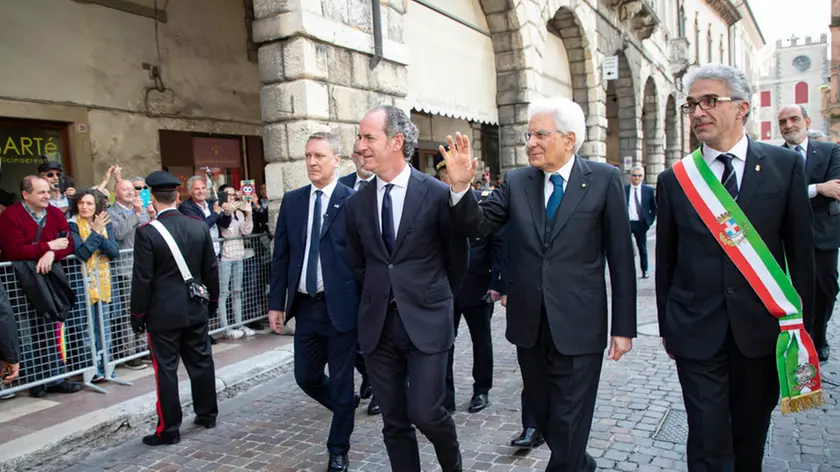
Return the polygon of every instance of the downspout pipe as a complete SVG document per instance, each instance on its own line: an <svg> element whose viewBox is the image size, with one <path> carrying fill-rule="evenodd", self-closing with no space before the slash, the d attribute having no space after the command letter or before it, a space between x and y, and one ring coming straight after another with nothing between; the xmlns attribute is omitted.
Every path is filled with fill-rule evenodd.
<svg viewBox="0 0 840 472"><path fill-rule="evenodd" d="M373 28L374 38L374 54L371 58L370 63L370 69L374 69L383 58L383 39L382 32L381 9L381 5L379 0L373 0L372 3Z"/></svg>

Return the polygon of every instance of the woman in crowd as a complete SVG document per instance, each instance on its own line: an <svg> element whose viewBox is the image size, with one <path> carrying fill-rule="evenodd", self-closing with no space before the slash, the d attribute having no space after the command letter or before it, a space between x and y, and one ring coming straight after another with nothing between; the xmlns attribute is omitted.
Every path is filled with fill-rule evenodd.
<svg viewBox="0 0 840 472"><path fill-rule="evenodd" d="M243 300L242 294L244 273L244 260L254 256L254 249L246 249L245 242L242 238L251 234L254 227L251 204L242 202L241 196L229 183L219 187L219 193L226 192L228 201L232 203L231 212L231 222L227 228L220 228L220 235L224 239L221 252L221 259L219 272L220 284L220 292L218 308L218 312L222 328L226 328L230 325L227 316L227 301L231 292L233 293L232 306L234 314L234 323L242 324ZM229 339L238 339L243 336L253 336L256 332L245 325L224 330L224 336Z"/></svg>
<svg viewBox="0 0 840 472"><path fill-rule="evenodd" d="M106 373L102 358L102 351L109 352L111 343L110 319L112 298L110 260L119 258L119 249L111 227L109 214L105 211L106 203L104 195L95 189L87 189L77 193L72 200L70 209L72 216L68 224L74 241L75 255L86 267L88 294L93 322L94 344L97 355L97 373L93 380L98 381L103 380ZM116 378L116 374L112 373L112 378ZM99 315L101 312L101 324Z"/></svg>

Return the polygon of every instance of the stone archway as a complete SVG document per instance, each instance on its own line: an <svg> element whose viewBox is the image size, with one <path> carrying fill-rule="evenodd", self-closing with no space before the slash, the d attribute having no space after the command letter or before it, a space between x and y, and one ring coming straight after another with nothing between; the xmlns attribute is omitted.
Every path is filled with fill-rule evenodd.
<svg viewBox="0 0 840 472"><path fill-rule="evenodd" d="M676 104L675 96L672 94L668 96L665 113L665 163L666 167L670 167L682 158L682 151L679 136L680 122Z"/></svg>
<svg viewBox="0 0 840 472"><path fill-rule="evenodd" d="M525 150L524 133L527 129L527 115L525 111L528 101L527 90L535 85L528 83L527 69L531 67L525 54L525 48L531 46L529 39L532 35L524 34L520 26L520 19L517 14L515 0L479 0L486 17L495 54L497 93L497 104L499 112L499 143L500 165L502 172L508 169L529 164Z"/></svg>
<svg viewBox="0 0 840 472"><path fill-rule="evenodd" d="M646 176L646 180L649 184L654 185L658 174L664 169L665 155L665 139L661 132L659 112L659 102L656 84L652 76L646 80L644 91L644 98L642 110L644 145L642 152L642 158L640 162L645 169Z"/></svg>
<svg viewBox="0 0 840 472"><path fill-rule="evenodd" d="M642 145L640 137L640 130L633 77L626 57L620 50L617 54L619 61L619 67L618 80L608 80L606 90L606 115L607 119L606 140L606 161L623 169L624 160L629 158L632 163L640 162L642 157Z"/></svg>
<svg viewBox="0 0 840 472"><path fill-rule="evenodd" d="M605 134L604 126L596 119L591 119L598 116L598 108L595 103L590 103L590 91L596 88L594 81L595 74L589 40L583 27L576 13L568 7L555 5L559 1L549 1L543 12L543 17L546 21L546 27L550 33L556 34L564 43L568 59L572 86L572 99L581 106L587 118L587 132L586 141L580 151L581 155L586 158L601 162L605 161L603 141ZM596 96L596 100L603 102L603 98Z"/></svg>

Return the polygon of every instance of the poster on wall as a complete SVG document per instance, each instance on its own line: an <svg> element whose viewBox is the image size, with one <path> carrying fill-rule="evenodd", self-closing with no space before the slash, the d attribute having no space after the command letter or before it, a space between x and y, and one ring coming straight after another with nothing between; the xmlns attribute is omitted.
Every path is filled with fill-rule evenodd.
<svg viewBox="0 0 840 472"><path fill-rule="evenodd" d="M19 121L0 122L0 176L0 188L8 192L17 193L20 182L27 175L37 175L37 169L44 159L61 162L66 174L68 170L67 153L68 145L64 131L64 127L60 125L44 125L37 122Z"/></svg>

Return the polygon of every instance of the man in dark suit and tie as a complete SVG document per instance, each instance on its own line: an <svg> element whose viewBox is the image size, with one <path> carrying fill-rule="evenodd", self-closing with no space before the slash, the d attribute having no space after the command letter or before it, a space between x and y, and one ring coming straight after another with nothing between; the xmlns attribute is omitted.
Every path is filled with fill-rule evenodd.
<svg viewBox="0 0 840 472"><path fill-rule="evenodd" d="M779 128L786 142L786 147L799 153L804 161L805 175L813 216L815 248L815 297L813 339L820 361L827 361L830 354L830 348L826 338L827 325L831 317L838 292L838 248L840 244L840 185L840 148L837 144L809 139L808 132L811 121L806 109L800 105L790 105L781 109L779 116Z"/></svg>
<svg viewBox="0 0 840 472"><path fill-rule="evenodd" d="M675 360L688 418L687 458L689 471L760 471L771 413L779 401L780 389L776 363L776 344L781 327L718 241L721 236L711 233L680 184L672 167L659 174L657 186L658 212L656 262L656 288L659 328L667 352ZM804 327L809 330L813 316L814 253L812 223L801 156L786 149L749 140L744 131L753 92L746 75L733 67L715 64L697 68L686 80L688 95L681 111L690 118L692 128L702 147L703 161L736 202L781 267L788 265L788 272L802 302Z"/></svg>
<svg viewBox="0 0 840 472"><path fill-rule="evenodd" d="M305 151L307 171L311 184L286 193L282 200L276 227L269 297L269 320L273 331L280 333L286 320L296 317L294 370L297 383L309 396L330 410L333 417L327 444L329 455L328 472L347 471L349 442L354 426L354 412L356 404L353 391L353 361L356 351L359 298L357 286L347 253L346 204L353 191L337 181L337 167L340 160L338 138L332 134L320 132L309 137ZM324 374L325 365L329 366L329 377Z"/></svg>
<svg viewBox="0 0 840 472"><path fill-rule="evenodd" d="M417 144L419 131L402 109L384 105L368 112L360 124L358 149L364 160L364 168L377 175L373 182L349 199L346 206L348 229L348 253L362 290L359 311L359 344L364 354L372 386L380 405L383 418L383 434L392 469L401 472L420 472L420 460L414 425L430 440L444 472L461 472L463 468L455 424L444 406L445 381L448 352L454 341L453 294L457 294L468 264L468 243L453 230L449 206L449 191L445 184L412 168L408 163Z"/></svg>
<svg viewBox="0 0 840 472"><path fill-rule="evenodd" d="M640 165L635 165L631 171L631 184L625 185L625 192L628 203L628 211L631 232L636 242L640 260L641 278L648 278L647 232L654 222L656 215L656 201L653 187L642 184L644 177L644 168Z"/></svg>
<svg viewBox="0 0 840 472"><path fill-rule="evenodd" d="M150 174L145 180L151 191L152 204L157 212L156 222L139 227L135 233L133 273L130 304L132 329L137 334L148 332L148 342L155 374L158 400L158 421L155 433L144 437L142 442L150 447L179 443L182 412L178 388L178 370L179 358L183 361L190 378L195 417L194 423L209 429L215 427L218 410L215 386L215 372L208 326L209 317L216 315L219 292L218 263L209 229L203 222L184 215L176 209L177 188L181 185L180 179L167 172L157 171ZM207 299L194 296L195 290L184 279L164 234L171 237L195 283L205 287ZM161 225L164 229L160 230L154 225Z"/></svg>
<svg viewBox="0 0 840 472"><path fill-rule="evenodd" d="M356 191L363 189L375 178L374 174L364 168L364 159L358 149L359 143L355 142L354 149L351 157L357 171L339 178L339 182ZM362 381L359 392L362 399L371 399L368 405L367 410L368 415L376 415L380 414L380 408L376 399L373 394L363 354L357 345L357 351L355 363L356 368L362 377Z"/></svg>
<svg viewBox="0 0 840 472"><path fill-rule="evenodd" d="M469 139L456 134L457 150L449 153L442 148L452 186L453 221L470 236L487 236L507 224L505 237L510 240L510 262L507 276L507 339L516 345L528 407L552 452L547 471L595 471L596 461L586 452L604 351L607 346L608 317L605 269L609 265L612 294L611 339L608 358L616 361L631 349L636 332L636 286L627 207L620 171L611 165L583 160L577 153L584 141L586 125L582 108L570 100L558 98L533 102L529 106L529 130L526 134L530 167L507 171L503 184L479 205L473 196L466 193L477 162L470 158Z"/></svg>

